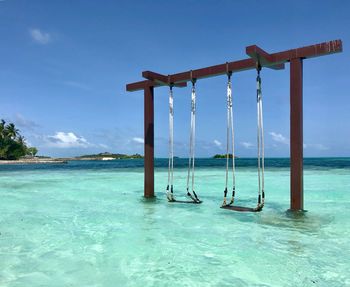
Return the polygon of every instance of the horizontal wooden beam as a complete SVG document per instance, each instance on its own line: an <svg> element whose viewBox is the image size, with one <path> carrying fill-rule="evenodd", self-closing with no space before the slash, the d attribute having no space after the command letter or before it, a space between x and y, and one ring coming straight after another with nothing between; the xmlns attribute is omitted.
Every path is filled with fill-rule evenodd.
<svg viewBox="0 0 350 287"><path fill-rule="evenodd" d="M267 67L276 69L280 69L284 67L283 64L290 61L291 59L300 58L304 59L326 55L343 51L342 50L342 40L335 40L327 42L285 51L271 54L267 53L262 49L255 45L249 46L246 49L247 54L253 58L250 58L208 67L174 74L167 76L148 71L144 72L143 76L150 80L133 83L127 85L127 91L134 91L142 89L146 85L152 85L155 87L170 83L174 83L176 85L190 81L194 78L198 79L227 74L227 72L238 72L246 70L255 69L258 58L262 67Z"/></svg>
<svg viewBox="0 0 350 287"><path fill-rule="evenodd" d="M342 40L334 40L332 41L326 42L318 44L308 46L296 49L293 49L286 51L278 53L272 54L274 63L281 63L289 61L292 59L299 58L306 59L316 57L342 52Z"/></svg>
<svg viewBox="0 0 350 287"><path fill-rule="evenodd" d="M143 90L147 87L154 86L159 86L158 84L153 82L154 81L147 80L142 81L128 84L126 86L126 91L134 91Z"/></svg>
<svg viewBox="0 0 350 287"><path fill-rule="evenodd" d="M165 85L170 84L169 82L169 78L167 76L157 73L149 71L143 71L142 73L142 77L147 78L145 79L151 80L155 82L160 84L161 85Z"/></svg>
<svg viewBox="0 0 350 287"><path fill-rule="evenodd" d="M225 74L231 71L233 72L237 72L256 68L256 62L252 59L244 59L246 60L241 60L233 62L229 62L224 64L217 65L199 69L194 70L170 75L170 82L175 83L187 82L192 80L193 78L198 79L217 76Z"/></svg>
<svg viewBox="0 0 350 287"><path fill-rule="evenodd" d="M142 81L128 84L126 86L126 91L134 91L143 90L148 87L157 87L167 85L167 84L162 83L159 81L147 80ZM187 85L187 83L185 82L183 83L178 83L174 86L179 87L186 87Z"/></svg>
<svg viewBox="0 0 350 287"><path fill-rule="evenodd" d="M173 84L169 81L171 77L150 71L144 71L143 73L142 71L142 76L147 79L155 82L160 85L168 85ZM181 83L178 83L174 84L174 86L179 87L186 87L187 85L186 81Z"/></svg>
<svg viewBox="0 0 350 287"><path fill-rule="evenodd" d="M276 70L280 70L285 68L283 63L278 64L274 64L274 60L272 55L268 53L259 47L255 45L250 46L246 47L246 54L248 55L255 60L256 64L257 62L262 67L268 67Z"/></svg>

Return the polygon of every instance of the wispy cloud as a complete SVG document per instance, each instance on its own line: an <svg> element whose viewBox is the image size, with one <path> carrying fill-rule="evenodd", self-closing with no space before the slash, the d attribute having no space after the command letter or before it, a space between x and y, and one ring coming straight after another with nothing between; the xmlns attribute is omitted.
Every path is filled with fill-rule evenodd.
<svg viewBox="0 0 350 287"><path fill-rule="evenodd" d="M44 32L39 29L30 29L29 31L30 35L33 40L34 41L39 44L44 45L48 44L52 39L50 34L46 32Z"/></svg>
<svg viewBox="0 0 350 287"><path fill-rule="evenodd" d="M328 149L330 148L322 144L318 143L316 144L305 144L303 145L304 149L309 148L311 148L322 151L326 150L330 150Z"/></svg>
<svg viewBox="0 0 350 287"><path fill-rule="evenodd" d="M303 146L304 149L315 149L321 151L329 150L329 147L326 146L320 143L304 143ZM273 141L274 140L275 142L282 143L288 145L289 145L289 139L281 134L279 133L273 132L268 133L271 135ZM274 147L278 147L278 145L274 144L273 145Z"/></svg>
<svg viewBox="0 0 350 287"><path fill-rule="evenodd" d="M215 146L219 147L217 148L222 148L222 144L219 140L215 139L213 142Z"/></svg>
<svg viewBox="0 0 350 287"><path fill-rule="evenodd" d="M284 136L280 133L272 132L268 133L271 135L272 139L273 140L280 143L287 144L288 146L289 142L289 139Z"/></svg>
<svg viewBox="0 0 350 287"><path fill-rule="evenodd" d="M144 139L139 137L134 137L132 140L137 143L142 144L144 143Z"/></svg>
<svg viewBox="0 0 350 287"><path fill-rule="evenodd" d="M254 145L252 143L248 142L242 142L240 143L244 148L248 149L252 148Z"/></svg>
<svg viewBox="0 0 350 287"><path fill-rule="evenodd" d="M34 121L26 118L22 115L18 113L18 114L15 115L13 120L16 125L20 128L23 128L28 130L32 130L40 126Z"/></svg>
<svg viewBox="0 0 350 287"><path fill-rule="evenodd" d="M108 149L112 151L116 151L120 153L136 153L136 152L140 153L142 149L143 139L142 137L133 136L136 134L137 135L141 133L140 131L136 131L132 128L128 126L123 127L117 127L109 129L99 128L94 131L91 135L91 138L95 138L97 142L108 145ZM154 139L157 140L157 138Z"/></svg>
<svg viewBox="0 0 350 287"><path fill-rule="evenodd" d="M64 148L77 148L77 147L81 148L85 148L93 146L92 144L87 141L84 137L80 137L76 135L72 132L56 132L56 134L52 136L47 136L45 139L49 147Z"/></svg>

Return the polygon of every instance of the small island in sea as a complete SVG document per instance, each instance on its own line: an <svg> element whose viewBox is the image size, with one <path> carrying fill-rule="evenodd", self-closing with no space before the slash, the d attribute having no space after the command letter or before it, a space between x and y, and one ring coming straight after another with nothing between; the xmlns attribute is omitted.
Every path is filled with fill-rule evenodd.
<svg viewBox="0 0 350 287"><path fill-rule="evenodd" d="M227 155L225 154L216 154L211 158L217 159L221 159L226 158ZM229 158L232 158L232 154L229 154ZM238 158L236 155L235 158Z"/></svg>
<svg viewBox="0 0 350 287"><path fill-rule="evenodd" d="M107 160L126 159L141 159L144 157L141 155L136 153L131 155L123 154L115 153L117 154L106 152L103 153L86 155L70 158L66 158L66 160Z"/></svg>
<svg viewBox="0 0 350 287"><path fill-rule="evenodd" d="M86 155L66 158L54 158L46 156L27 156L21 157L17 159L5 160L0 160L0 164L37 164L62 163L66 163L69 161L93 161L97 160L106 161L110 160L129 159L142 159L143 157L142 155L138 154L126 155L128 154L111 153L105 152L103 153Z"/></svg>

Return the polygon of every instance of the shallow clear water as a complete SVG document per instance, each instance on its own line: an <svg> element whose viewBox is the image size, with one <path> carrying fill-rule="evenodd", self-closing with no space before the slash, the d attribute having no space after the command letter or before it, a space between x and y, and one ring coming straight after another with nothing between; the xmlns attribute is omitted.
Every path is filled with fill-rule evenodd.
<svg viewBox="0 0 350 287"><path fill-rule="evenodd" d="M305 163L305 208L309 211L303 216L294 216L285 212L289 207L289 177L288 160L269 160L266 170L266 205L262 213L238 213L220 209L222 198L224 178L224 161L200 160L196 171L197 191L204 201L202 205L168 204L163 193L167 178L166 160L157 161L156 183L157 199L147 201L142 198L143 178L142 161L94 162L71 162L67 165L17 166L0 166L0 286L269 286L350 286L350 159L311 159ZM257 194L257 181L254 161L240 160L237 169L237 190L238 204L255 206ZM175 194L184 194L186 174L186 168L180 168L175 175ZM186 161L177 160L180 166L185 166Z"/></svg>

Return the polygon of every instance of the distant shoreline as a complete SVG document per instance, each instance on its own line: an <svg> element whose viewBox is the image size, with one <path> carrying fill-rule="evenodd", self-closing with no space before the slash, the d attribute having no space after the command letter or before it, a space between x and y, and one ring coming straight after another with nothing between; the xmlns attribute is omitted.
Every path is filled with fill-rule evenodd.
<svg viewBox="0 0 350 287"><path fill-rule="evenodd" d="M25 164L65 164L69 162L70 161L102 161L119 160L115 158L47 158L43 159L37 158L35 159L30 159L10 160L0 160L0 165L4 165ZM133 158L127 158L130 159L135 159Z"/></svg>
<svg viewBox="0 0 350 287"><path fill-rule="evenodd" d="M81 157L59 158L51 158L47 157L43 158L37 157L39 158L28 158L17 160L0 160L0 165L17 165L15 164L21 165L34 164L32 165L39 164L66 164L70 161L117 161L121 159L132 160L139 158L113 158L93 157ZM346 159L347 161L350 157L306 157L303 159L307 160L318 159L339 160ZM270 158L266 158L266 160L289 160L289 157L282 157L278 158L272 157ZM196 158L199 159L219 159L223 160L226 158L200 157ZM252 157L250 158L238 158L244 160L252 160L257 158ZM156 158L154 159L167 160L167 158ZM183 159L188 159L186 158L180 158Z"/></svg>
<svg viewBox="0 0 350 287"><path fill-rule="evenodd" d="M59 158L41 157L27 158L23 158L16 160L0 160L0 165L4 165L25 164L65 164L69 162L67 161L107 161L125 159L136 159L143 158L142 156L138 155L121 155L107 154L109 155L104 154L104 156L100 155L83 156L75 157Z"/></svg>
<svg viewBox="0 0 350 287"><path fill-rule="evenodd" d="M37 158L33 158L35 159L28 159L10 160L0 160L0 165L4 165L23 164L51 164L53 163L58 164L63 164L67 163L67 160L59 159L47 158L43 159Z"/></svg>

